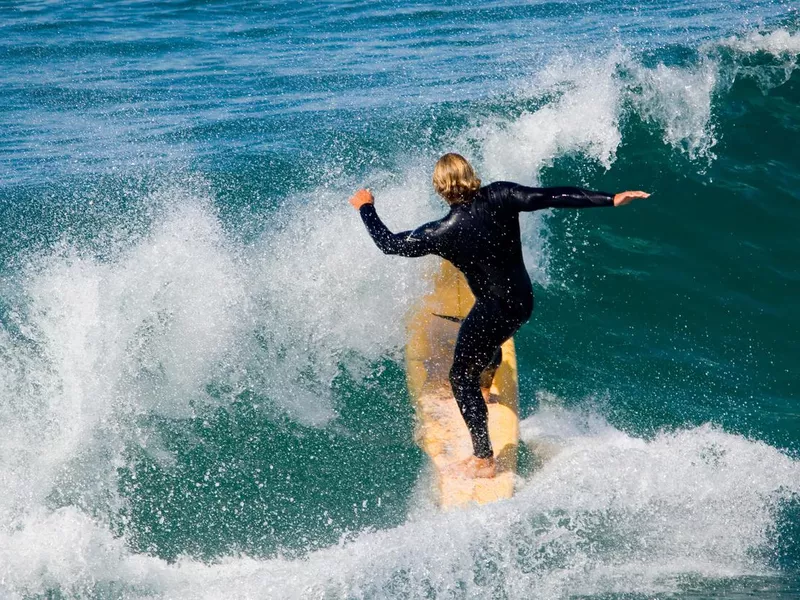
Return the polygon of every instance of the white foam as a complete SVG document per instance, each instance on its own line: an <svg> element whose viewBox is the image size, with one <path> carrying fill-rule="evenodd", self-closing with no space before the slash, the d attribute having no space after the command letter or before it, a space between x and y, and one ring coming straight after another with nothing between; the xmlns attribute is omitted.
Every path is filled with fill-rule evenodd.
<svg viewBox="0 0 800 600"><path fill-rule="evenodd" d="M39 594L44 595L54 588L73 597L86 597L99 588L117 583L129 588L138 584L141 576L151 580L153 568L158 568L161 561L130 555L123 540L114 537L108 528L96 522L74 507L66 507L51 512L42 510L33 511L18 523L18 528L0 533L0 592L3 598L21 598Z"/></svg>
<svg viewBox="0 0 800 600"><path fill-rule="evenodd" d="M703 168L716 158L713 149L718 142L714 110L715 100L724 95L737 77L754 78L765 91L785 83L797 67L800 50L800 34L778 29L771 32L755 32L709 43L700 48L699 59L695 64L677 66L664 64L646 65L624 50L616 49L604 57L583 57L557 56L515 93L520 101L534 103L537 107L509 117L483 118L458 141L460 147L477 149L482 158L479 162L486 180L508 179L531 185L539 183L541 171L562 156L575 155L608 169L614 162L622 139L621 126L632 113L659 129L664 144L685 155ZM746 55L765 51L778 59L775 65L749 65L740 57L731 59L719 55L721 47Z"/></svg>
<svg viewBox="0 0 800 600"><path fill-rule="evenodd" d="M205 389L246 330L247 291L230 254L225 251L222 230L203 199L172 198L173 204L149 234L132 247L119 250L109 262L67 246L33 260L17 278L16 305L12 317L18 333L4 328L0 338L0 355L5 357L0 366L0 418L7 433L0 440L0 476L6 491L0 499L0 528L14 529L28 512L41 510L55 493L59 501L102 513L115 509L115 474L125 446L138 438L137 415L183 418L194 415L194 402L211 401Z"/></svg>
<svg viewBox="0 0 800 600"><path fill-rule="evenodd" d="M530 88L521 90L521 95L539 98L555 97L538 108L511 119L497 119L469 132L481 145L486 173L491 180L505 179L531 185L538 182L540 171L563 155L578 154L609 169L614 160L621 137L618 125L619 113L619 87L614 74L619 57L614 53L605 59L578 62L569 57L560 57L552 62L530 82Z"/></svg>
<svg viewBox="0 0 800 600"><path fill-rule="evenodd" d="M745 35L731 37L712 43L706 44L702 49L706 55L725 65L725 86L729 88L737 78L754 80L764 93L787 82L800 64L800 34L793 34L783 28L768 32L751 32ZM766 61L759 54L770 54L770 59Z"/></svg>
<svg viewBox="0 0 800 600"><path fill-rule="evenodd" d="M246 350L262 356L260 384L277 395L285 395L287 377L295 377L302 370L312 367L317 383L306 391L318 397L328 394L332 380L344 365L358 373L362 358L374 360L403 346L406 311L428 286L422 274L432 264L429 259L412 260L400 257L387 257L380 253L366 233L358 215L346 202L348 191L317 190L310 198L295 198L274 218L282 223L280 229L267 235L247 255L247 269L259 308L264 346ZM415 227L436 214L436 209L428 203L430 192L422 186L429 178L410 174L405 185L374 186L377 210L394 231Z"/></svg>
<svg viewBox="0 0 800 600"><path fill-rule="evenodd" d="M718 80L716 63L707 59L695 67L668 67L661 64L652 69L646 69L639 66L633 67L637 75L636 79L641 91L630 95L632 102L643 119L659 126L663 131L663 142L686 153L690 159L705 159L709 161L715 158L712 149L717 143L712 120L712 108L713 96Z"/></svg>
<svg viewBox="0 0 800 600"><path fill-rule="evenodd" d="M766 444L727 433L711 425L659 434L650 441L632 437L612 427L593 413L584 414L546 406L539 414L523 423L523 436L533 440L549 434L559 440L562 447L533 479L525 494L535 494L538 502L562 510L609 510L613 516L619 510L617 525L622 525L631 558L643 564L677 564L694 560L723 572L728 569L739 574L766 570L754 549L767 547L774 516L775 501L780 497L790 497L800 491L800 464ZM563 496L563 486L573 487L568 499Z"/></svg>
<svg viewBox="0 0 800 600"><path fill-rule="evenodd" d="M687 155L691 160L700 159L705 162L715 158L711 150L716 143L712 110L714 95L719 82L716 62L708 57L695 66L671 67L661 64L648 68L622 50L616 50L603 58L582 58L580 62L566 55L555 59L518 92L521 99L530 98L537 100L538 107L511 118L495 118L470 130L467 135L472 144L481 147L484 168L490 180L508 179L527 184L538 184L541 170L561 157L575 154L608 170L614 162L622 137L620 126L631 109L643 119L662 130L664 143Z"/></svg>
<svg viewBox="0 0 800 600"><path fill-rule="evenodd" d="M727 47L742 52L748 53L765 52L777 56L788 56L800 54L800 33L792 33L785 29L779 29L769 32L754 31L742 36L732 36L719 42L720 46Z"/></svg>
<svg viewBox="0 0 800 600"><path fill-rule="evenodd" d="M30 521L3 541L2 579L8 592L42 593L48 586L84 591L112 586L126 598L298 598L321 597L388 598L403 596L445 595L456 589L465 598L483 598L499 592L510 598L560 598L567 594L636 593L642 594L677 591L682 576L727 577L770 574L765 557L777 502L800 492L800 464L769 446L707 426L661 434L649 440L632 437L606 423L597 413L574 411L545 405L540 412L522 423L526 439L545 437L561 447L528 481L524 481L512 500L476 509L420 516L395 529L363 533L354 539L297 560L230 557L210 565L184 558L171 565L157 559L132 555L100 525L72 508L30 517Z"/></svg>

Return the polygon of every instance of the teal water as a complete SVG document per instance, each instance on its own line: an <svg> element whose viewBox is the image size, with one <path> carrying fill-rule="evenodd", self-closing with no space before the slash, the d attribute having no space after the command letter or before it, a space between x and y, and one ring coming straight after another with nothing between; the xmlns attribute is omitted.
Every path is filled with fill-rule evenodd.
<svg viewBox="0 0 800 600"><path fill-rule="evenodd" d="M10 598L792 598L800 596L800 415L798 401L800 231L800 31L793 2L303 2L217 2L6 3L0 6L0 395L0 596ZM415 443L403 368L404 321L435 262L382 256L373 246L346 198L364 184L376 193L378 211L394 229L411 227L444 213L429 184L434 159L453 149L473 159L482 179L651 191L652 198L618 210L553 211L524 220L527 261L536 289L535 317L518 333L524 466L515 499L451 514L432 511L427 466Z"/></svg>

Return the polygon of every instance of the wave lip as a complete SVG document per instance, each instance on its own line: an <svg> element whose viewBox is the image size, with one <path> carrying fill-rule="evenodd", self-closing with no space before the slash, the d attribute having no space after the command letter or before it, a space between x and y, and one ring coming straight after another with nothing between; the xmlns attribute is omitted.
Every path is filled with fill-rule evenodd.
<svg viewBox="0 0 800 600"><path fill-rule="evenodd" d="M788 56L800 54L800 33L793 33L786 29L779 29L769 32L751 32L743 36L732 36L717 43L717 45L746 53L766 52L775 56Z"/></svg>

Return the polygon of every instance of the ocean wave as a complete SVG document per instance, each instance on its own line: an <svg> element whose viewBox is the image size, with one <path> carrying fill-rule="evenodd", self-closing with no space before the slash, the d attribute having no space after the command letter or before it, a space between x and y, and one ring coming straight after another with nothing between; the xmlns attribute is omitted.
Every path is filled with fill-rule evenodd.
<svg viewBox="0 0 800 600"><path fill-rule="evenodd" d="M210 565L182 557L172 565L158 559L132 554L104 526L72 508L28 516L15 531L5 533L1 548L19 550L4 557L3 584L7 592L20 595L42 593L53 587L70 596L112 589L128 598L321 598L332 597L365 598L428 597L456 593L468 599L500 594L510 598L561 598L568 594L669 593L679 591L687 575L717 578L774 575L770 557L774 552L774 518L783 503L800 494L800 464L768 445L724 432L710 425L658 434L651 439L635 438L610 425L597 412L561 409L551 401L522 423L522 438L538 452L543 464L520 485L515 498L494 505L442 513L421 513L396 529L361 533L331 548L313 552L301 560L276 559L264 560L232 555Z"/></svg>
<svg viewBox="0 0 800 600"><path fill-rule="evenodd" d="M562 597L567 593L653 593L678 591L685 573L714 578L772 574L776 516L784 503L800 494L798 463L774 448L708 425L639 438L613 427L597 413L582 413L546 406L523 423L523 435L543 462L511 501L476 510L426 516L419 510L402 527L359 533L300 559L261 559L230 553L209 564L185 555L173 563L131 551L134 526L123 522L126 500L118 489L119 471L126 469L130 447L142 448L166 464L176 457L164 448L148 418L188 423L209 407L228 407L243 394L264 407L270 427L284 414L300 426L333 430L339 413L330 388L343 371L363 380L382 359L397 360L404 340L403 320L408 307L427 289L424 274L433 263L386 258L375 249L345 201L355 183L333 170L263 216L263 232L244 242L226 228L206 181L170 182L136 200L147 208L141 234L131 238L121 223L89 244L68 237L17 262L22 265L3 280L3 319L0 336L0 480L8 491L0 502L0 590L12 597L50 593L168 598L335 597L373 598L457 593L464 597ZM508 178L535 185L555 162L571 156L602 171L610 170L639 123L663 143L663 160L688 159L691 172L701 172L713 162L726 133L719 115L734 101L739 78L753 78L767 91L790 80L797 63L797 34L780 30L727 38L701 48L693 60L648 62L621 48L599 58L560 56L512 94L500 111L490 108L435 146L436 152L457 149L474 159L485 180ZM397 157L398 173L367 172L381 214L394 230L409 228L442 213L429 188L430 155ZM547 218L537 215L525 221L528 263L535 281L550 282Z"/></svg>
<svg viewBox="0 0 800 600"><path fill-rule="evenodd" d="M563 156L576 155L607 170L615 163L618 149L623 142L625 125L634 117L652 125L667 146L685 155L701 169L716 157L713 150L719 141L718 115L730 101L730 90L737 78L758 80L770 89L787 82L797 64L799 35L784 29L767 32L757 32L703 44L693 60L676 64L663 60L650 64L621 46L605 56L576 58L568 54L555 56L527 82L519 84L512 100L506 100L519 108L501 110L511 115L491 114L482 117L455 142L458 146L475 149L482 158L482 167L492 179L508 179L533 184L540 182L541 171ZM767 51L773 58L755 64L749 61L752 55ZM720 55L722 49L736 49L737 55Z"/></svg>

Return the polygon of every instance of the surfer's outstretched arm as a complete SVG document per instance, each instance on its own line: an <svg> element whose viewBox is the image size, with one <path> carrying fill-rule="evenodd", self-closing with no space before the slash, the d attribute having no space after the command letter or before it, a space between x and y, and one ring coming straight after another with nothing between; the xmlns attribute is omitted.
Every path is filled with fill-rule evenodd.
<svg viewBox="0 0 800 600"><path fill-rule="evenodd" d="M538 188L524 186L512 183L501 184L505 202L509 206L519 211L531 211L549 208L579 208L619 206L627 203L636 198L647 198L649 194L637 191L633 192L624 192L617 194L588 190L576 187L560 187Z"/></svg>
<svg viewBox="0 0 800 600"><path fill-rule="evenodd" d="M375 211L372 195L368 190L359 190L349 202L358 209L361 217L371 237L380 250L386 254L400 255L407 257L417 257L429 254L433 251L433 245L432 233L427 225L412 231L406 231L398 233L392 233L385 225Z"/></svg>

